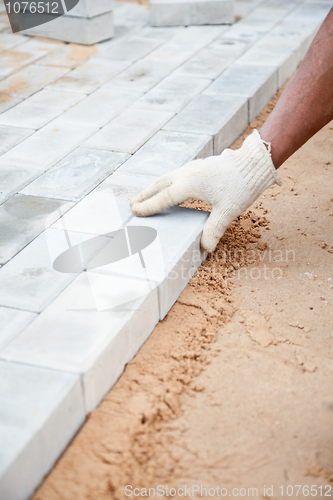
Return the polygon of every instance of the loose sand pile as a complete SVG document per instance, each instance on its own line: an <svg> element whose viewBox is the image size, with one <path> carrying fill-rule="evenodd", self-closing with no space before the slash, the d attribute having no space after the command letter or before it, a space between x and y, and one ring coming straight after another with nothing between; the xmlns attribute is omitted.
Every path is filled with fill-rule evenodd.
<svg viewBox="0 0 333 500"><path fill-rule="evenodd" d="M34 500L99 500L127 498L124 486L151 488L160 485L178 488L195 484L213 488L228 488L228 497L233 488L258 488L258 498L282 499L280 485L333 485L333 374L332 321L333 271L333 127L330 123L280 169L283 185L270 188L251 209L232 224L221 241L216 252L206 260L164 320L158 324L154 332L101 405L91 416L35 495ZM276 103L277 96L233 146L237 148L254 127L260 127ZM210 208L195 200L186 205L201 209ZM305 498L295 490L288 498ZM327 490L323 490L311 498L321 498Z"/></svg>

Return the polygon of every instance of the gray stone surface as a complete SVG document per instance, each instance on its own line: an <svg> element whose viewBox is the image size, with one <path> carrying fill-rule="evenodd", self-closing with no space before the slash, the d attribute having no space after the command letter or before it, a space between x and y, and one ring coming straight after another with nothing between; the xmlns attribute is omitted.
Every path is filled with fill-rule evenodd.
<svg viewBox="0 0 333 500"><path fill-rule="evenodd" d="M175 113L151 109L138 109L129 107L115 118L108 124L87 140L84 144L87 147L109 150L127 153L134 153L162 127Z"/></svg>
<svg viewBox="0 0 333 500"><path fill-rule="evenodd" d="M0 307L0 351L11 341L36 317L36 314L28 311L19 310L5 307Z"/></svg>
<svg viewBox="0 0 333 500"><path fill-rule="evenodd" d="M15 34L15 35L8 33L0 33L0 46L1 50L11 49L25 42L27 42L27 38L26 37L19 34Z"/></svg>
<svg viewBox="0 0 333 500"><path fill-rule="evenodd" d="M66 112L62 116L63 120L73 123L92 125L99 127L104 126L122 111L140 97L141 97L142 93L123 89L119 87L107 88L103 85L101 88L94 92L78 104Z"/></svg>
<svg viewBox="0 0 333 500"><path fill-rule="evenodd" d="M59 117L48 124L23 142L6 153L0 159L0 165L10 165L22 167L28 167L39 170L45 170L54 165L77 147L98 129L94 127L68 123Z"/></svg>
<svg viewBox="0 0 333 500"><path fill-rule="evenodd" d="M158 320L158 301L156 288L149 292L147 285L143 286L138 280L115 277L108 279L103 275L82 273L38 318L0 354L3 359L14 360L82 375L83 381L86 413L93 410L120 376L126 363L134 356L153 330ZM134 299L128 304L121 304L112 310L99 311L96 306L98 295L104 285L106 304L112 304L114 300L121 300L122 296L127 302L131 295ZM146 294L135 298L141 291ZM95 280L100 281L97 289Z"/></svg>
<svg viewBox="0 0 333 500"><path fill-rule="evenodd" d="M206 149L207 144L211 141L211 136L207 135L193 134L162 130L153 137L135 154L120 167L119 172L128 174L147 175L156 178L170 171L180 167L197 156L201 156L201 152Z"/></svg>
<svg viewBox="0 0 333 500"><path fill-rule="evenodd" d="M157 230L157 242L142 250L142 255L150 280L158 285L160 319L163 319L206 256L200 249L200 238L204 225L210 213L190 210L179 206L168 210L148 218L149 219L134 217L127 226L134 227L148 226ZM134 271L122 261L114 265L106 266L108 272L112 272L112 268L116 269L118 273L125 276L130 274Z"/></svg>
<svg viewBox="0 0 333 500"><path fill-rule="evenodd" d="M231 0L150 0L150 14L149 18L151 26L175 26L179 25L183 26L196 25L234 23L234 2Z"/></svg>
<svg viewBox="0 0 333 500"><path fill-rule="evenodd" d="M22 191L23 194L66 200L76 202L82 199L86 195L102 181L111 174L129 157L125 154L79 147L56 165L42 175Z"/></svg>
<svg viewBox="0 0 333 500"><path fill-rule="evenodd" d="M112 61L100 60L96 58L80 65L65 76L59 79L50 86L50 88L58 90L67 90L75 92L81 92L85 94L89 94L98 88L120 72L130 64L128 61Z"/></svg>
<svg viewBox="0 0 333 500"><path fill-rule="evenodd" d="M12 97L7 94L0 92L0 113L1 113L11 108L17 104L21 102L21 99Z"/></svg>
<svg viewBox="0 0 333 500"><path fill-rule="evenodd" d="M48 84L67 73L70 69L66 68L44 66L41 72L41 67L36 64L33 64L6 78L0 82L0 92L8 95L12 97L26 98L39 90Z"/></svg>
<svg viewBox="0 0 333 500"><path fill-rule="evenodd" d="M277 70L271 66L238 64L236 63L229 68L207 88L205 90L204 94L209 95L241 95L249 98L249 123L256 117L275 94L278 88L277 74Z"/></svg>
<svg viewBox="0 0 333 500"><path fill-rule="evenodd" d="M16 194L27 185L31 182L37 177L43 173L43 171L33 170L28 168L20 167L13 168L12 166L0 165L0 204L4 203L8 199L12 196Z"/></svg>
<svg viewBox="0 0 333 500"><path fill-rule="evenodd" d="M78 375L44 369L17 363L0 361L0 398L1 402L0 415L0 439L1 443L0 454L0 498L8 500L20 500L29 498L36 487L51 468L68 443L83 423L85 418L82 389Z"/></svg>
<svg viewBox="0 0 333 500"><path fill-rule="evenodd" d="M174 112L179 112L182 108L211 83L211 80L203 78L194 78L187 76L179 75L172 74L164 79L152 89L134 103L133 107L137 108L152 109Z"/></svg>
<svg viewBox="0 0 333 500"><path fill-rule="evenodd" d="M112 60L119 60L123 61L127 60L133 62L145 56L151 52L164 42L164 40L159 38L155 39L146 37L141 37L137 35L131 35L123 39L121 39L113 44L105 50L101 49L93 58L106 58Z"/></svg>
<svg viewBox="0 0 333 500"><path fill-rule="evenodd" d="M32 196L16 195L4 203L0 207L0 227L1 231L0 252L0 263L4 264L42 232L47 226L51 224L60 217L62 213L66 212L73 204L59 200L53 200L45 198Z"/></svg>
<svg viewBox="0 0 333 500"><path fill-rule="evenodd" d="M80 17L76 17L65 15L52 20L52 21L42 25L22 31L22 33L29 35L48 38L87 45L91 45L104 40L111 39L114 33L113 22L113 12L109 11L93 17L92 18Z"/></svg>
<svg viewBox="0 0 333 500"><path fill-rule="evenodd" d="M54 229L47 229L34 240L9 262L0 269L0 305L17 308L39 313L53 300L58 296L61 292L82 270L76 260L74 272L59 272L52 267L55 259L70 248L90 239L90 235Z"/></svg>
<svg viewBox="0 0 333 500"><path fill-rule="evenodd" d="M17 126L4 126L0 125L0 155L4 153L15 146L34 133L34 130L16 127Z"/></svg>
<svg viewBox="0 0 333 500"><path fill-rule="evenodd" d="M0 115L0 125L12 126L18 126L36 130L42 127L63 113L69 108L83 99L85 95L81 93L47 89L43 89L6 112Z"/></svg>
<svg viewBox="0 0 333 500"><path fill-rule="evenodd" d="M214 154L220 154L222 150L232 144L245 129L248 123L248 109L247 98L242 96L222 96L218 95L214 96L202 94L196 98L189 104L163 128L170 131L185 132L210 135L214 137Z"/></svg>

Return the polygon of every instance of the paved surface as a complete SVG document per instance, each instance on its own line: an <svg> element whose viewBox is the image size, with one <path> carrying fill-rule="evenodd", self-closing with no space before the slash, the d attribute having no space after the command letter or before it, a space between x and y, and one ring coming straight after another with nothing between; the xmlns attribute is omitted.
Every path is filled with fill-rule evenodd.
<svg viewBox="0 0 333 500"><path fill-rule="evenodd" d="M83 422L87 413L96 407L157 324L165 315L204 258L199 245L201 233L207 214L178 207L148 219L136 219L130 212L128 198L149 184L154 178L195 158L218 154L235 140L297 67L332 2L266 0L237 2L243 18L232 26L200 26L164 28L149 28L147 9L130 4L115 4L115 38L91 48L33 39L9 33L5 15L0 16L0 187L0 429L0 497L7 500L28 498Z"/></svg>

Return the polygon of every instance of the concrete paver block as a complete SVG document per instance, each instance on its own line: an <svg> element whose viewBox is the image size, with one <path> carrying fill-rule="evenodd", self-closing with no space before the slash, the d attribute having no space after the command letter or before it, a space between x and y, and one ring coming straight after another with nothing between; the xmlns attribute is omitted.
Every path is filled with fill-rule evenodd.
<svg viewBox="0 0 333 500"><path fill-rule="evenodd" d="M113 22L113 12L109 11L90 18L64 15L42 25L22 31L26 35L42 37L87 45L91 45L99 42L105 40L112 38L114 33Z"/></svg>
<svg viewBox="0 0 333 500"><path fill-rule="evenodd" d="M72 206L72 203L39 197L16 195L11 198L0 206L0 222L1 230L0 253L0 263L4 264L42 232L46 227L54 222L65 212ZM3 266L0 270L3 271Z"/></svg>
<svg viewBox="0 0 333 500"><path fill-rule="evenodd" d="M86 195L102 181L111 174L129 157L125 154L91 149L80 147L67 156L56 165L42 175L23 190L22 194L66 200L76 202L82 199Z"/></svg>
<svg viewBox="0 0 333 500"><path fill-rule="evenodd" d="M214 154L220 154L224 148L230 146L245 129L248 123L248 109L247 98L243 96L216 96L201 94L190 103L164 127L165 130L174 131L205 134L214 136Z"/></svg>
<svg viewBox="0 0 333 500"><path fill-rule="evenodd" d="M77 92L60 91L48 89L43 89L6 112L0 115L0 125L24 127L37 130L45 125L60 115L69 108L82 100L85 96L84 94Z"/></svg>
<svg viewBox="0 0 333 500"><path fill-rule="evenodd" d="M22 35L18 34L12 35L14 34L4 33L0 33L0 46L1 50L3 50L10 49L28 41L26 37Z"/></svg>
<svg viewBox="0 0 333 500"><path fill-rule="evenodd" d="M92 57L95 59L104 58L112 60L120 60L122 61L127 60L133 62L145 56L151 52L164 42L164 40L157 38L158 39L141 37L137 35L132 35L114 42L106 51L102 49Z"/></svg>
<svg viewBox="0 0 333 500"><path fill-rule="evenodd" d="M28 97L56 79L61 77L70 70L67 68L54 67L44 66L41 72L41 67L36 64L33 64L6 78L0 82L0 92L8 95L12 97L19 97L24 98Z"/></svg>
<svg viewBox="0 0 333 500"><path fill-rule="evenodd" d="M4 126L0 125L0 155L4 153L15 146L34 133L34 130L16 127L17 126Z"/></svg>
<svg viewBox="0 0 333 500"><path fill-rule="evenodd" d="M80 65L65 76L59 79L49 86L49 88L60 90L68 90L74 92L81 92L85 94L89 94L98 88L127 67L130 63L126 61L112 61L100 60L96 58Z"/></svg>
<svg viewBox="0 0 333 500"><path fill-rule="evenodd" d="M172 112L144 109L138 109L129 107L85 142L83 146L94 148L129 153L134 153L162 127L174 114Z"/></svg>
<svg viewBox="0 0 333 500"><path fill-rule="evenodd" d="M156 134L135 154L120 167L119 172L127 174L147 175L156 178L170 171L180 167L189 161L193 160L196 157L201 157L201 152L205 150L211 139L210 135L191 134L183 132L178 132L163 130Z"/></svg>
<svg viewBox="0 0 333 500"><path fill-rule="evenodd" d="M135 294L135 283L141 286L140 281L116 277L107 279L105 293L110 294L107 298L111 305L113 297L128 302L112 309L101 311L97 309L94 293L95 277L98 282L100 291L106 276L85 272L80 275L32 324L1 352L2 359L18 360L25 363L83 375L83 381L86 412L92 411L120 376L126 364L136 353L149 336L158 321L158 305L157 290L155 289L140 297L128 301L132 290ZM134 288L130 290L129 285Z"/></svg>
<svg viewBox="0 0 333 500"><path fill-rule="evenodd" d="M23 188L30 183L37 177L43 173L42 171L32 170L28 168L20 167L13 168L12 166L0 165L0 204L4 203L8 199L19 192Z"/></svg>
<svg viewBox="0 0 333 500"><path fill-rule="evenodd" d="M79 244L89 239L90 235L50 228L41 234L9 262L0 269L0 305L10 307L19 308L34 312L41 312L51 301L55 299L66 286L82 271L77 255L73 272L58 272L53 266L55 259L69 248ZM103 238L107 242L108 238Z"/></svg>
<svg viewBox="0 0 333 500"><path fill-rule="evenodd" d="M217 24L230 23L234 23L234 2L230 0L150 0L150 12L149 21L152 26L174 26L181 25L185 26L194 25Z"/></svg>
<svg viewBox="0 0 333 500"><path fill-rule="evenodd" d="M215 79L218 76L242 54L248 47L248 41L233 39L218 37L218 39L201 50L179 67L174 73L203 78Z"/></svg>
<svg viewBox="0 0 333 500"><path fill-rule="evenodd" d="M68 123L64 121L60 117L54 120L17 146L16 146L2 156L0 160L0 165L4 164L23 167L27 165L33 169L42 170L46 170L55 164L77 147L87 138L91 136L98 129L94 127Z"/></svg>
<svg viewBox="0 0 333 500"><path fill-rule="evenodd" d="M85 418L82 389L78 375L48 370L22 364L0 361L0 389L1 411L0 436L1 445L0 464L0 498L11 500L20 500L29 498L38 484L49 471L61 453L83 423Z"/></svg>
<svg viewBox="0 0 333 500"><path fill-rule="evenodd" d="M21 102L21 99L12 97L7 94L0 92L0 114L16 105L17 104Z"/></svg>
<svg viewBox="0 0 333 500"><path fill-rule="evenodd" d="M219 77L205 90L204 94L211 95L241 95L249 98L249 123L253 120L269 102L275 94L278 88L277 73L277 69L271 66L238 64L236 63L229 68Z"/></svg>
<svg viewBox="0 0 333 500"><path fill-rule="evenodd" d="M204 225L210 213L199 211L195 211L180 207L175 207L168 210L148 218L148 219L135 217L129 222L128 227L137 227L148 226L156 230L161 250L161 259L158 259L158 252L152 245L142 250L141 254L149 273L149 278L158 284L160 319L163 319L206 256L200 249L200 238ZM124 262L117 265L117 272L123 275L130 274L133 270L125 267ZM112 266L107 266L107 271L112 272Z"/></svg>
<svg viewBox="0 0 333 500"><path fill-rule="evenodd" d="M32 63L46 55L49 52L46 50L41 50L37 48L35 44L31 41L19 45L9 50L4 51L1 55L0 66L0 79L4 78L17 71L22 67Z"/></svg>
<svg viewBox="0 0 333 500"><path fill-rule="evenodd" d="M0 307L0 351L12 340L36 317L36 314L26 311L4 307Z"/></svg>
<svg viewBox="0 0 333 500"><path fill-rule="evenodd" d="M202 78L194 78L187 76L179 75L172 74L164 79L152 89L134 103L132 107L139 108L163 110L173 112L178 112L190 101L212 82L208 79Z"/></svg>
<svg viewBox="0 0 333 500"><path fill-rule="evenodd" d="M112 120L117 115L141 96L143 92L139 92L124 90L119 87L107 88L103 84L103 86L66 112L62 115L62 119L71 123L91 125L98 127L102 127Z"/></svg>
<svg viewBox="0 0 333 500"><path fill-rule="evenodd" d="M175 64L158 59L154 59L149 56L147 56L136 62L119 74L103 86L103 88L111 92L114 88L118 88L129 91L142 93L146 92L159 82L175 68Z"/></svg>

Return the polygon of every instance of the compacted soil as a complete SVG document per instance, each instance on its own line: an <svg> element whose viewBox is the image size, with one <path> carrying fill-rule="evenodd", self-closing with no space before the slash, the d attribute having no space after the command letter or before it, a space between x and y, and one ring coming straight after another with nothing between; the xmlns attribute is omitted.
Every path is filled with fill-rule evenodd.
<svg viewBox="0 0 333 500"><path fill-rule="evenodd" d="M154 332L100 406L90 417L36 493L32 500L107 500L143 496L160 497L167 494L175 498L190 496L213 498L224 496L267 499L304 498L308 496L307 484L312 498L333 497L333 299L333 122L315 136L279 170L284 185L269 188L247 213L233 223L221 241L216 252L207 258L164 320L157 325ZM238 147L253 128L259 128L274 107L277 95L233 147ZM185 205L208 210L208 206L194 200Z"/></svg>

